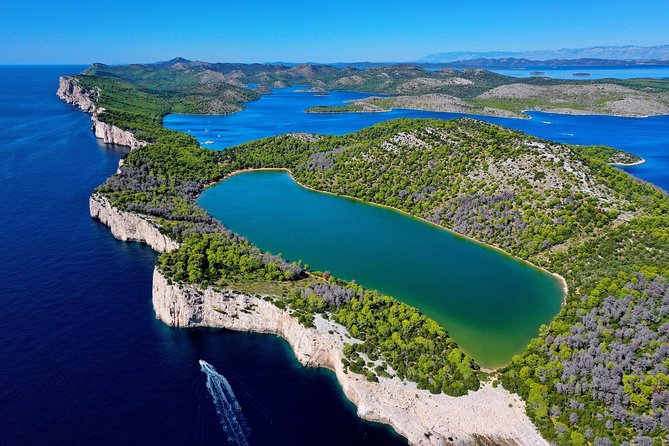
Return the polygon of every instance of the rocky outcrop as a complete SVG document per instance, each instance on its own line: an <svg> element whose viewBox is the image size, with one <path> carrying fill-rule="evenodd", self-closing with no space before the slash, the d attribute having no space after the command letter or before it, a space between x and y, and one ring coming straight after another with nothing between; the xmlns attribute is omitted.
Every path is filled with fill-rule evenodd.
<svg viewBox="0 0 669 446"><path fill-rule="evenodd" d="M114 237L122 241L131 241L144 242L157 252L164 252L173 250L178 248L178 244L173 240L161 232L156 225L146 218L133 213L119 210L113 206L107 198L99 194L92 194L89 200L89 209L91 217L96 219L109 226Z"/></svg>
<svg viewBox="0 0 669 446"><path fill-rule="evenodd" d="M93 130L97 138L101 139L104 143L120 145L130 147L132 150L146 145L146 142L137 140L133 133L119 128L99 120L96 112L91 118L93 122Z"/></svg>
<svg viewBox="0 0 669 446"><path fill-rule="evenodd" d="M99 96L99 90L86 90L75 76L61 76L59 80L59 87L56 94L64 101L79 108L85 112L92 114L91 119L93 123L92 128L97 138L101 139L105 143L126 146L131 148L131 150L146 145L146 141L141 141L136 138L133 133L104 122L99 119L99 114L105 110L97 107L96 102Z"/></svg>
<svg viewBox="0 0 669 446"><path fill-rule="evenodd" d="M153 304L157 317L168 325L176 327L217 327L240 331L274 334L286 339L300 362L307 366L328 368L334 372L345 394L358 408L358 415L367 420L389 424L413 445L471 445L475 444L500 445L547 445L525 414L524 404L519 397L501 388L487 384L477 391L461 397L450 397L443 394L433 395L427 391L417 389L416 385L394 378L380 377L378 383L369 382L361 375L345 371L342 364L344 342L354 342L344 327L318 315L314 319L315 328L305 328L286 310L282 310L268 300L232 291L217 291L210 288L203 289L190 285L171 283L156 268L153 279Z"/></svg>
<svg viewBox="0 0 669 446"><path fill-rule="evenodd" d="M271 94L273 93L271 89L264 85L260 85L260 86L254 88L251 90L261 95L266 95Z"/></svg>
<svg viewBox="0 0 669 446"><path fill-rule="evenodd" d="M479 100L509 101L509 103L523 106L529 109L561 114L595 114L637 117L669 114L669 96L665 93L655 93L643 90L638 90L618 85L605 83L591 84L565 84L545 86L514 83L497 87L487 91L478 96Z"/></svg>
<svg viewBox="0 0 669 446"><path fill-rule="evenodd" d="M67 103L76 106L85 112L90 113L94 113L96 110L95 101L97 100L99 93L97 90L90 91L83 88L75 76L61 76L59 79L59 86L57 92L58 97Z"/></svg>

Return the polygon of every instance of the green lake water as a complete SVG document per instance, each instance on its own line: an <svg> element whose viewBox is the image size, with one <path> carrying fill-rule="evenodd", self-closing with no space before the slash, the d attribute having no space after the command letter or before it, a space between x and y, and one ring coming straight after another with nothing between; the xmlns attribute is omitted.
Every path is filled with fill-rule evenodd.
<svg viewBox="0 0 669 446"><path fill-rule="evenodd" d="M236 175L204 191L197 203L233 231L246 237L263 250L281 254L289 260L302 260L317 270L326 270L343 279L352 280L396 298L417 308L441 324L461 347L482 365L488 367L500 366L522 350L537 333L540 325L549 322L559 311L562 294L561 284L555 277L499 252L424 222L392 210L346 198L312 191L299 186L287 173L278 171L259 171Z"/></svg>

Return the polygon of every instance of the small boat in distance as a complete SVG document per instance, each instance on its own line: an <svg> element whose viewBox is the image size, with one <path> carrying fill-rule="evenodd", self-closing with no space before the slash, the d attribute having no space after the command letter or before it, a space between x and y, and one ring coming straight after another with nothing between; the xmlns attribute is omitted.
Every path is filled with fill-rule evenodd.
<svg viewBox="0 0 669 446"><path fill-rule="evenodd" d="M205 144L212 144L215 142L211 140L208 140L203 143Z"/></svg>

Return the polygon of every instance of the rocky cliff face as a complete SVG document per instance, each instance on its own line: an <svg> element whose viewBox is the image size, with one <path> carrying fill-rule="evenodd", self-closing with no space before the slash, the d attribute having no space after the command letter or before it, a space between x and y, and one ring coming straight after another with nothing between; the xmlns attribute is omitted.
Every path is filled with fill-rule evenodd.
<svg viewBox="0 0 669 446"><path fill-rule="evenodd" d="M159 231L158 227L146 219L136 214L119 210L112 205L107 198L98 194L93 194L89 200L89 209L91 217L95 218L110 227L112 234L118 239L124 241L133 241L144 242L157 252L164 252L173 250L178 248L178 244L174 241Z"/></svg>
<svg viewBox="0 0 669 446"><path fill-rule="evenodd" d="M299 361L306 366L329 368L334 372L347 398L356 405L359 416L367 420L388 424L415 445L470 445L547 446L525 413L523 400L500 387L494 388L488 383L477 391L461 397L450 397L444 394L434 395L400 379L380 377L378 383L369 382L363 376L345 371L342 364L344 342L355 342L344 327L318 315L315 319L315 328L305 328L290 313L261 298L231 291L219 291L172 283L156 269L153 278L153 305L157 318L174 327L211 327L278 335L287 340ZM159 253L178 249L178 243L161 233L157 225L148 217L116 209L104 195L94 194L89 199L90 215L110 227L112 233L118 240L144 242ZM83 91L76 80L62 82L59 94L65 101L88 111L95 108L92 93ZM123 134L111 132L110 138L123 138ZM95 111L92 119L97 123Z"/></svg>
<svg viewBox="0 0 669 446"><path fill-rule="evenodd" d="M123 130L115 126L106 123L99 120L96 113L91 118L93 122L93 130L97 138L101 139L106 143L121 145L130 147L132 150L147 145L146 141L140 141L135 138L134 134L129 131Z"/></svg>
<svg viewBox="0 0 669 446"><path fill-rule="evenodd" d="M59 87L56 94L64 101L69 104L73 105L88 113L92 113L91 119L93 123L92 128L97 138L101 139L105 143L127 146L133 149L146 145L148 143L136 139L132 133L101 121L97 115L104 110L101 108L97 108L96 104L99 94L99 90L85 90L75 76L61 76L59 80Z"/></svg>
<svg viewBox="0 0 669 446"><path fill-rule="evenodd" d="M212 327L278 335L287 340L299 361L305 366L324 367L334 372L347 398L357 406L359 416L368 420L388 424L415 445L458 445L548 446L526 416L522 399L500 387L494 388L488 383L477 391L461 397L450 397L443 394L433 395L411 383L394 378L381 377L378 383L369 382L363 376L344 371L342 363L344 342L355 342L344 327L318 315L315 319L315 328L305 328L290 313L261 298L231 291L217 291L210 288L202 289L195 286L172 283L156 269L153 278L153 304L157 318L174 327ZM156 225L143 216L116 209L103 195L93 194L89 202L91 216L110 227L113 235L119 240L144 242L159 252L177 249L178 244L160 232Z"/></svg>
<svg viewBox="0 0 669 446"><path fill-rule="evenodd" d="M59 86L57 93L58 97L67 103L78 107L85 112L90 113L94 113L96 110L95 102L99 94L99 91L88 91L83 88L75 76L61 76L59 79Z"/></svg>
<svg viewBox="0 0 669 446"><path fill-rule="evenodd" d="M525 414L523 401L500 387L494 388L488 383L479 390L462 397L431 394L397 378L381 378L379 383L368 382L363 376L344 371L342 364L344 342L352 342L345 327L316 315L314 328L306 328L286 311L263 299L230 291L218 291L169 282L156 268L153 279L153 304L157 317L168 325L176 327L217 327L240 331L275 334L287 340L302 365L328 368L334 372L345 394L358 408L358 415L368 420L389 424L412 444L419 445L547 445Z"/></svg>

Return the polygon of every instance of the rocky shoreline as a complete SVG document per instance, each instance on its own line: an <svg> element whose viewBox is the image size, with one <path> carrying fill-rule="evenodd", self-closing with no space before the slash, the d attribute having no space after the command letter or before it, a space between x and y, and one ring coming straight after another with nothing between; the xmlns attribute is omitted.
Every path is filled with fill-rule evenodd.
<svg viewBox="0 0 669 446"><path fill-rule="evenodd" d="M153 305L157 318L174 327L208 327L271 334L283 337L290 345L300 363L307 366L328 368L334 372L347 398L357 406L357 414L364 419L390 425L412 445L508 445L525 446L548 445L526 415L525 404L518 396L486 382L479 390L460 397L451 397L444 394L434 395L425 390L419 390L415 384L398 379L381 377L378 383L369 382L363 375L346 372L342 364L344 342L355 342L344 327L316 314L315 328L306 328L287 310L283 310L273 304L271 296L253 296L229 290L220 291L173 283L156 269L153 278ZM118 209L102 194L93 193L89 200L90 215L109 227L114 237L123 241L143 242L159 253L178 249L178 243L161 232L159 226L149 217ZM95 102L98 93L84 91L75 78L63 76L59 86L58 97L92 115L93 123L98 124ZM111 142L136 148L146 144L125 131L101 122L105 127L96 135Z"/></svg>
<svg viewBox="0 0 669 446"><path fill-rule="evenodd" d="M107 198L99 194L93 193L89 199L89 210L91 217L98 220L109 227L114 237L122 241L133 241L145 243L154 250L160 253L173 250L179 248L179 244L161 232L158 227L146 218L130 212L122 211L114 207Z"/></svg>
<svg viewBox="0 0 669 446"><path fill-rule="evenodd" d="M100 120L98 116L105 109L96 107L96 101L99 93L96 91L88 91L83 88L75 76L61 76L59 80L59 86L57 92L58 97L67 103L75 106L87 113L91 113L92 129L96 137L105 143L126 146L132 150L146 145L147 142L138 140L131 132L106 123Z"/></svg>
<svg viewBox="0 0 669 446"><path fill-rule="evenodd" d="M306 328L287 310L282 310L270 302L272 298L248 295L229 290L202 289L196 286L172 283L156 269L153 278L153 305L157 318L174 327L210 327L278 335L289 343L299 361L306 366L327 368L334 372L347 398L358 407L358 415L366 420L388 424L415 445L547 445L525 413L525 404L518 396L488 383L477 391L461 397L451 397L444 394L434 395L425 390L418 390L415 384L394 378L381 377L378 383L368 382L364 376L345 372L342 363L344 342L354 342L344 327L316 314L315 328ZM143 216L116 209L106 198L94 193L90 199L90 215L108 226L118 240L145 242L159 253L178 248L178 244L163 234L155 224Z"/></svg>

